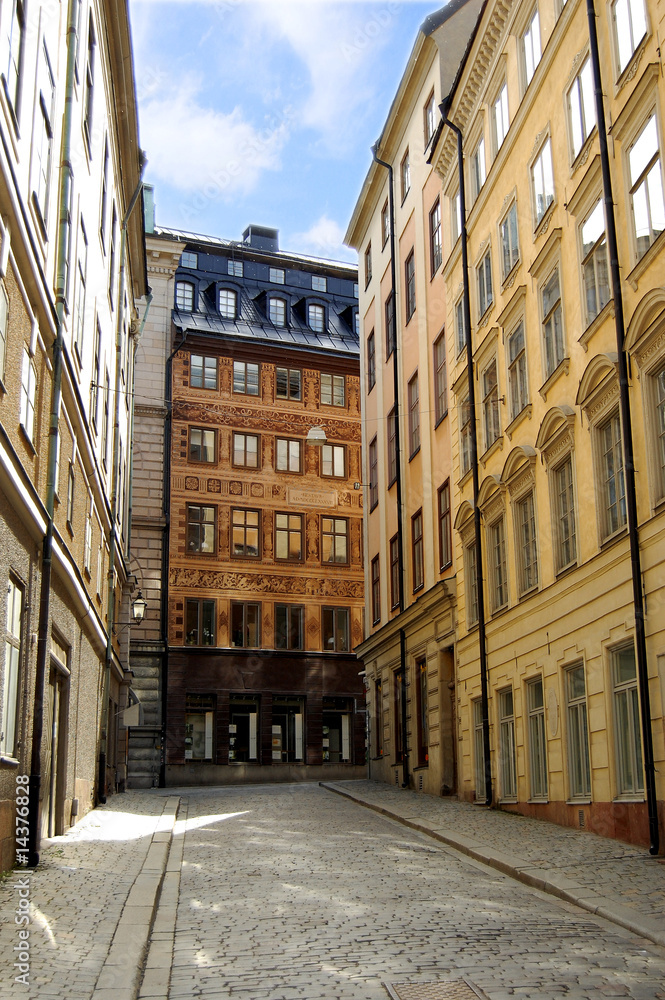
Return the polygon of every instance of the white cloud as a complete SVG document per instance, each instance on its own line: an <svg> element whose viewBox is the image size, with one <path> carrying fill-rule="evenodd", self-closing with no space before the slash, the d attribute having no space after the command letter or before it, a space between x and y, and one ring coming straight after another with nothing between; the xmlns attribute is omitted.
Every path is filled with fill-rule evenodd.
<svg viewBox="0 0 665 1000"><path fill-rule="evenodd" d="M343 240L346 231L335 221L329 218L324 214L305 232L294 234L289 240L289 249L295 252L336 260L346 260L357 264L357 253L344 245Z"/></svg>

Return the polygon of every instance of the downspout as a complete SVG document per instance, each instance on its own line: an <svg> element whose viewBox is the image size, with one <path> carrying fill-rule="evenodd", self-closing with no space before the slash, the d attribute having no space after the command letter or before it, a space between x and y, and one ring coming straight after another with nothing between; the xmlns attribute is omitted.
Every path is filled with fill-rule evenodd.
<svg viewBox="0 0 665 1000"><path fill-rule="evenodd" d="M594 0L587 0L587 9L601 165L612 291L614 306L618 360L620 403L628 533L629 537L635 621L635 637L638 679L640 692L644 765L651 855L659 853L659 834L650 702L639 540L631 412L625 341L625 328L613 199L602 86L601 72Z"/></svg>
<svg viewBox="0 0 665 1000"><path fill-rule="evenodd" d="M463 140L461 131L447 116L449 104L446 100L440 106L443 121L457 136L457 148L460 202L463 280L463 303L467 360L467 376L469 396L471 443L471 461L473 488L473 504L476 562L476 578L478 613L478 625L484 758L485 772L485 805L491 805L493 799L490 752L489 709L484 598L481 520L479 502L479 475L474 373L471 332L469 277L463 154Z"/></svg>
<svg viewBox="0 0 665 1000"><path fill-rule="evenodd" d="M71 221L69 214L70 197L72 188L71 141L75 79L75 60L77 44L77 0L70 0L68 12L67 41L67 58L60 172L55 296L56 300L56 336L53 344L51 405L50 410L46 496L47 526L42 545L42 565L39 607L31 752L31 770L29 780L29 829L28 866L33 867L39 863L40 823L41 758L44 713L44 691L49 650L49 635L56 469L58 434L62 389L63 335L67 290L67 259L70 239Z"/></svg>
<svg viewBox="0 0 665 1000"><path fill-rule="evenodd" d="M396 467L397 532L398 542L398 579L399 611L401 616L405 609L404 567L403 546L403 513L400 435L398 348L397 326L398 322L395 243L394 208L394 175L392 165L378 157L378 140L371 148L374 161L388 170L389 178L389 203L390 249L392 306L393 322L393 379ZM404 631L400 628L400 653L403 744L402 751L402 787L406 788L409 784L408 745L406 722L406 644Z"/></svg>
<svg viewBox="0 0 665 1000"><path fill-rule="evenodd" d="M127 546L128 558L131 554L131 544L133 501L134 446L135 404L135 367L138 348L153 297L151 289L147 296L144 314L138 330L133 338L133 348L130 413L130 440L131 444L129 470L128 493L129 500L127 534Z"/></svg>
<svg viewBox="0 0 665 1000"><path fill-rule="evenodd" d="M127 226L143 185L142 177L146 161L140 150L140 177L122 221L117 303L115 397L111 506L111 524L109 542L109 557L107 603L107 638L101 716L98 782L98 802L106 803L106 768L107 762L108 728L116 720L109 720L108 702L110 691L111 668L113 652L113 624L115 617L115 571L116 553L118 549L117 524L118 484L120 438L121 376L124 312ZM128 446L131 451L131 440Z"/></svg>

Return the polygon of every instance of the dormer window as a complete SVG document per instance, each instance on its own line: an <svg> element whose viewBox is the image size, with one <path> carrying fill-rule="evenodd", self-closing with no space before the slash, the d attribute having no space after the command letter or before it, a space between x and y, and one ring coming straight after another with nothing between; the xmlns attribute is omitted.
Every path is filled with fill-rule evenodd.
<svg viewBox="0 0 665 1000"><path fill-rule="evenodd" d="M176 283L176 309L189 312L193 311L194 297L194 286L189 282L180 281Z"/></svg>
<svg viewBox="0 0 665 1000"><path fill-rule="evenodd" d="M226 289L220 289L219 294L219 312L222 317L228 319L235 319L237 314L237 294L234 290Z"/></svg>
<svg viewBox="0 0 665 1000"><path fill-rule="evenodd" d="M318 333L323 333L325 329L325 311L323 306L316 304L310 304L308 307L308 324L311 330Z"/></svg>
<svg viewBox="0 0 665 1000"><path fill-rule="evenodd" d="M286 327L286 301L281 298L271 298L269 301L269 319L276 327Z"/></svg>

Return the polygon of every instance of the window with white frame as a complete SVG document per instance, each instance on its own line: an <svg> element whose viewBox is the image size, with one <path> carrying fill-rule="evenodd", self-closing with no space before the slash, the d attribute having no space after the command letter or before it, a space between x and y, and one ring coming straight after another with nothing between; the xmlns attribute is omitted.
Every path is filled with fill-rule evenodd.
<svg viewBox="0 0 665 1000"><path fill-rule="evenodd" d="M482 372L483 414L483 420L486 450L500 437L499 405L497 367L496 357L492 359Z"/></svg>
<svg viewBox="0 0 665 1000"><path fill-rule="evenodd" d="M410 173L409 149L407 148L400 165L400 174L401 200L404 201L410 189L411 184Z"/></svg>
<svg viewBox="0 0 665 1000"><path fill-rule="evenodd" d="M397 479L397 432L395 411L394 406L388 414L388 484L389 488Z"/></svg>
<svg viewBox="0 0 665 1000"><path fill-rule="evenodd" d="M430 257L431 267L431 274L433 277L442 262L442 240L440 199L438 197L435 203L429 214Z"/></svg>
<svg viewBox="0 0 665 1000"><path fill-rule="evenodd" d="M10 576L8 581L5 641L5 658L3 682L2 713L0 720L0 753L13 758L16 752L18 721L19 677L23 650L22 612L23 608L23 590L15 579Z"/></svg>
<svg viewBox="0 0 665 1000"><path fill-rule="evenodd" d="M541 288L542 324L543 347L546 379L550 377L565 357L565 352L559 270L558 265Z"/></svg>
<svg viewBox="0 0 665 1000"><path fill-rule="evenodd" d="M441 571L452 563L451 517L450 496L450 483L447 479L446 482L439 488L437 498L437 507L439 530L439 562Z"/></svg>
<svg viewBox="0 0 665 1000"><path fill-rule="evenodd" d="M517 502L515 506L517 541L518 575L521 595L527 594L538 586L537 538L536 534L534 494L531 490Z"/></svg>
<svg viewBox="0 0 665 1000"><path fill-rule="evenodd" d="M552 473L553 479L555 526L556 558L557 571L561 571L576 562L576 538L575 505L572 462L572 458L569 454L562 463L555 467Z"/></svg>
<svg viewBox="0 0 665 1000"><path fill-rule="evenodd" d="M604 208L600 198L582 224L580 231L582 250L582 267L585 295L586 319L587 325L597 316L610 299L610 294Z"/></svg>
<svg viewBox="0 0 665 1000"><path fill-rule="evenodd" d="M488 249L476 269L477 274L478 294L478 314L479 318L483 316L492 303L493 299L492 274L491 263L491 250Z"/></svg>
<svg viewBox="0 0 665 1000"><path fill-rule="evenodd" d="M20 92L23 63L23 40L25 29L25 0L10 0L5 16L2 32L2 39L4 55L2 69L6 93L14 115L18 118Z"/></svg>
<svg viewBox="0 0 665 1000"><path fill-rule="evenodd" d="M479 612L478 605L477 568L477 551L475 541L464 546L464 561L465 587L467 602L466 614L467 620L467 627L470 628L478 622L478 616Z"/></svg>
<svg viewBox="0 0 665 1000"><path fill-rule="evenodd" d="M220 289L218 306L220 314L223 318L230 319L235 319L237 314L237 294L234 290L224 289Z"/></svg>
<svg viewBox="0 0 665 1000"><path fill-rule="evenodd" d="M176 281L176 309L189 312L193 311L194 299L194 287L192 283L183 281Z"/></svg>
<svg viewBox="0 0 665 1000"><path fill-rule="evenodd" d="M546 746L544 693L542 677L526 682L529 746L530 784L531 799L546 799L548 792L548 780Z"/></svg>
<svg viewBox="0 0 665 1000"><path fill-rule="evenodd" d="M324 276L316 275L312 275L312 290L320 292L327 292L327 278Z"/></svg>
<svg viewBox="0 0 665 1000"><path fill-rule="evenodd" d="M325 311L324 307L318 304L308 304L308 324L311 330L318 333L323 333L325 330Z"/></svg>
<svg viewBox="0 0 665 1000"><path fill-rule="evenodd" d="M91 150L93 131L92 125L94 101L94 85L96 40L92 15L90 13L88 31L88 43L84 87L84 108L83 131L89 155Z"/></svg>
<svg viewBox="0 0 665 1000"><path fill-rule="evenodd" d="M508 373L510 408L511 421L515 419L529 403L528 387L528 377L524 329L524 320L520 321L508 338Z"/></svg>
<svg viewBox="0 0 665 1000"><path fill-rule="evenodd" d="M645 9L643 0L616 0L612 5L612 17L614 25L619 67L619 72L623 73L640 43L647 31L647 25Z"/></svg>
<svg viewBox="0 0 665 1000"><path fill-rule="evenodd" d="M446 358L445 332L442 332L433 345L434 363L434 385L435 407L435 421L437 425L443 418L447 412L448 407L447 400L447 381Z"/></svg>
<svg viewBox="0 0 665 1000"><path fill-rule="evenodd" d="M244 270L243 265L243 261L239 260L228 259L227 264L227 271L229 275L237 277L243 277Z"/></svg>
<svg viewBox="0 0 665 1000"><path fill-rule="evenodd" d="M212 760L214 749L214 734L216 717L214 696L186 695L184 755L185 760Z"/></svg>
<svg viewBox="0 0 665 1000"><path fill-rule="evenodd" d="M381 616L380 583L380 561L378 555L371 560L371 595L372 617L372 622L375 626L380 620Z"/></svg>
<svg viewBox="0 0 665 1000"><path fill-rule="evenodd" d="M595 102L592 73L591 60L587 57L567 93L567 101L573 158L577 157L596 124Z"/></svg>
<svg viewBox="0 0 665 1000"><path fill-rule="evenodd" d="M508 92L507 83L504 82L495 99L492 106L492 113L491 117L494 148L494 155L496 155L503 144L509 128L509 123Z"/></svg>
<svg viewBox="0 0 665 1000"><path fill-rule="evenodd" d="M376 382L376 353L375 334L373 329L368 337L366 346L367 354L367 376L368 392L371 392Z"/></svg>
<svg viewBox="0 0 665 1000"><path fill-rule="evenodd" d="M342 407L346 405L345 394L345 379L343 375L334 375L322 372L320 388L321 402L324 405L332 405Z"/></svg>
<svg viewBox="0 0 665 1000"><path fill-rule="evenodd" d="M234 361L233 368L233 392L257 396L259 395L259 365L255 363L250 363L238 361Z"/></svg>
<svg viewBox="0 0 665 1000"><path fill-rule="evenodd" d="M631 795L643 792L644 782L640 708L637 681L636 662L634 644L627 645L611 651L611 660L614 702L614 721L617 767L617 790L619 794Z"/></svg>
<svg viewBox="0 0 665 1000"><path fill-rule="evenodd" d="M516 202L513 202L507 213L503 219L500 225L502 260L502 276L504 280L519 260L520 254L519 248L517 211Z"/></svg>
<svg viewBox="0 0 665 1000"><path fill-rule="evenodd" d="M525 88L529 85L541 58L541 45L539 16L538 9L536 8L521 39L521 43Z"/></svg>
<svg viewBox="0 0 665 1000"><path fill-rule="evenodd" d="M23 353L22 378L20 408L20 422L30 442L34 441L34 432L36 393L36 372L34 363L26 346Z"/></svg>
<svg viewBox="0 0 665 1000"><path fill-rule="evenodd" d="M321 448L321 475L325 477L334 477L341 478L345 477L346 463L345 445L324 444Z"/></svg>
<svg viewBox="0 0 665 1000"><path fill-rule="evenodd" d="M637 258L641 258L665 228L665 204L656 115L653 113L629 149L628 156L630 180L630 191L635 231Z"/></svg>
<svg viewBox="0 0 665 1000"><path fill-rule="evenodd" d="M364 256L365 278L365 287L367 287L371 281L372 275L372 261L371 240L366 247Z"/></svg>
<svg viewBox="0 0 665 1000"><path fill-rule="evenodd" d="M276 471L281 471L295 473L301 473L301 442L296 439L291 439L277 438L275 445L275 465Z"/></svg>
<svg viewBox="0 0 665 1000"><path fill-rule="evenodd" d="M198 268L198 254L190 251L183 251L180 261L180 265L187 268L194 269Z"/></svg>
<svg viewBox="0 0 665 1000"><path fill-rule="evenodd" d="M428 146L434 134L436 118L435 117L435 102L434 91L432 91L424 107L423 113L424 121L424 131L425 149Z"/></svg>
<svg viewBox="0 0 665 1000"><path fill-rule="evenodd" d="M485 143L482 135L477 144L471 157L471 163L470 167L471 177L471 204L476 200L481 190L486 178Z"/></svg>
<svg viewBox="0 0 665 1000"><path fill-rule="evenodd" d="M285 284L285 273L284 269L271 267L269 270L269 279L271 283L276 284Z"/></svg>
<svg viewBox="0 0 665 1000"><path fill-rule="evenodd" d="M598 428L601 474L601 504L602 538L609 537L625 525L627 516L626 511L625 485L620 412L617 410L605 421Z"/></svg>
<svg viewBox="0 0 665 1000"><path fill-rule="evenodd" d="M38 70L39 76L39 99L36 104L33 146L33 187L42 220L46 226L49 203L51 169L55 88L54 78L46 45L42 43Z"/></svg>
<svg viewBox="0 0 665 1000"><path fill-rule="evenodd" d="M535 217L536 226L540 223L550 205L554 200L554 183L551 144L550 138L548 137L531 167L531 174L533 190Z"/></svg>
<svg viewBox="0 0 665 1000"><path fill-rule="evenodd" d="M390 225L389 202L390 201L386 200L381 211L381 230L382 246L383 248L386 244L390 235Z"/></svg>
<svg viewBox="0 0 665 1000"><path fill-rule="evenodd" d="M455 305L455 335L456 351L458 356L463 352L466 346L466 337L464 317L464 301L461 297Z"/></svg>
<svg viewBox="0 0 665 1000"><path fill-rule="evenodd" d="M576 664L565 671L566 704L569 783L570 797L576 799L589 799L591 792L589 741L584 664Z"/></svg>
<svg viewBox="0 0 665 1000"><path fill-rule="evenodd" d="M665 495L665 367L661 367L660 371L651 377L655 392L655 410L656 422L655 431L656 435L657 473L658 482L657 489L659 499Z"/></svg>
<svg viewBox="0 0 665 1000"><path fill-rule="evenodd" d="M471 430L472 412L468 392L461 401L460 410L460 451L461 473L463 477L471 468Z"/></svg>
<svg viewBox="0 0 665 1000"><path fill-rule="evenodd" d="M482 702L479 698L472 702L472 711L474 742L474 774L475 796L477 801L484 800L486 795L485 784L484 730L483 725Z"/></svg>
<svg viewBox="0 0 665 1000"><path fill-rule="evenodd" d="M453 247L462 233L461 204L461 199L459 189L450 197L451 223L451 240Z"/></svg>
<svg viewBox="0 0 665 1000"><path fill-rule="evenodd" d="M5 373L6 356L7 334L9 314L9 301L5 287L4 280L0 279L0 380L4 379Z"/></svg>
<svg viewBox="0 0 665 1000"><path fill-rule="evenodd" d="M500 757L499 765L500 775L500 794L502 800L515 800L517 796L516 761L515 724L513 691L509 688L498 693L500 731L499 735Z"/></svg>
<svg viewBox="0 0 665 1000"><path fill-rule="evenodd" d="M491 595L493 613L507 606L508 600L507 571L505 529L505 520L503 515L488 527L488 542L491 572L491 582L492 586Z"/></svg>
<svg viewBox="0 0 665 1000"><path fill-rule="evenodd" d="M86 573L90 576L91 570L92 538L92 513L90 510L86 515L85 521L84 544L83 567Z"/></svg>
<svg viewBox="0 0 665 1000"><path fill-rule="evenodd" d="M280 327L286 326L286 300L279 298L271 297L269 301L269 319L275 326Z"/></svg>

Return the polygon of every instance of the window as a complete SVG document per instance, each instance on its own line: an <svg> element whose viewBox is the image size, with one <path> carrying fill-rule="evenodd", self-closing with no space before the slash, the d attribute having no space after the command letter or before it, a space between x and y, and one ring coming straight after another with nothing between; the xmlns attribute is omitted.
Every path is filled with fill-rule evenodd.
<svg viewBox="0 0 665 1000"><path fill-rule="evenodd" d="M237 277L243 277L244 269L243 265L243 261L230 259L227 262L227 270L229 275Z"/></svg>
<svg viewBox="0 0 665 1000"><path fill-rule="evenodd" d="M321 521L322 541L322 563L348 564L348 521L343 518L322 517Z"/></svg>
<svg viewBox="0 0 665 1000"><path fill-rule="evenodd" d="M0 280L0 380L4 378L5 374L7 334L9 311L9 302L4 283L4 281Z"/></svg>
<svg viewBox="0 0 665 1000"><path fill-rule="evenodd" d="M233 465L237 467L255 468L259 468L259 436L252 434L248 434L240 432L233 432Z"/></svg>
<svg viewBox="0 0 665 1000"><path fill-rule="evenodd" d="M198 257L197 253L187 251L183 251L180 261L180 265L187 268L194 269L198 268Z"/></svg>
<svg viewBox="0 0 665 1000"><path fill-rule="evenodd" d="M472 702L472 711L474 738L474 765L475 797L477 801L486 800L485 775L484 734L482 708L482 701L479 699Z"/></svg>
<svg viewBox="0 0 665 1000"><path fill-rule="evenodd" d="M556 552L557 570L561 571L575 562L576 558L576 539L574 494L572 470L572 460L570 456L553 470L553 482L555 494L556 540Z"/></svg>
<svg viewBox="0 0 665 1000"><path fill-rule="evenodd" d="M259 395L259 365L254 363L250 363L238 361L234 361L233 368L233 392L257 396Z"/></svg>
<svg viewBox="0 0 665 1000"><path fill-rule="evenodd" d="M424 108L424 132L425 148L428 146L432 139L435 129L435 101L434 92L432 91Z"/></svg>
<svg viewBox="0 0 665 1000"><path fill-rule="evenodd" d="M383 756L383 706L382 683L380 678L375 681L374 702L375 712L374 710L375 724L375 750L377 758Z"/></svg>
<svg viewBox="0 0 665 1000"><path fill-rule="evenodd" d="M303 556L303 516L298 514L276 513L275 518L275 559L283 560L301 561Z"/></svg>
<svg viewBox="0 0 665 1000"><path fill-rule="evenodd" d="M308 326L315 332L322 333L325 329L325 310L321 305L315 304L310 304L308 307Z"/></svg>
<svg viewBox="0 0 665 1000"><path fill-rule="evenodd" d="M563 360L565 355L562 319L562 312L559 273L558 266L546 282L541 292L542 312L543 347L545 358L545 369L546 377L550 377Z"/></svg>
<svg viewBox="0 0 665 1000"><path fill-rule="evenodd" d="M425 767L428 762L428 746L429 740L428 707L427 669L426 660L422 659L416 662L415 668L416 676L416 719L417 767Z"/></svg>
<svg viewBox="0 0 665 1000"><path fill-rule="evenodd" d="M485 143L482 135L476 146L471 158L471 202L473 203L479 195L486 178Z"/></svg>
<svg viewBox="0 0 665 1000"><path fill-rule="evenodd" d="M516 799L517 793L515 746L515 724L512 688L499 692L500 750L500 782L501 796L502 800Z"/></svg>
<svg viewBox="0 0 665 1000"><path fill-rule="evenodd" d="M90 576L91 572L92 534L93 527L92 522L92 512L86 513L84 537L84 546L83 567L86 573Z"/></svg>
<svg viewBox="0 0 665 1000"><path fill-rule="evenodd" d="M325 276L312 275L311 284L313 290L320 292L327 292L327 280Z"/></svg>
<svg viewBox="0 0 665 1000"><path fill-rule="evenodd" d="M213 741L215 724L214 697L203 695L186 695L184 757L185 761L192 760L213 760Z"/></svg>
<svg viewBox="0 0 665 1000"><path fill-rule="evenodd" d="M399 541L398 536L393 536L390 541L390 573L391 595L391 611L400 606L400 572Z"/></svg>
<svg viewBox="0 0 665 1000"><path fill-rule="evenodd" d="M223 318L230 319L235 319L237 312L237 292L227 289L219 289L218 306L220 314Z"/></svg>
<svg viewBox="0 0 665 1000"><path fill-rule="evenodd" d="M336 375L321 373L321 404L326 405L332 405L342 407L346 406L345 397L345 379L343 375Z"/></svg>
<svg viewBox="0 0 665 1000"><path fill-rule="evenodd" d="M294 650L303 649L304 625L304 607L295 605L275 604L275 649L290 649Z"/></svg>
<svg viewBox="0 0 665 1000"><path fill-rule="evenodd" d="M483 406L483 417L485 440L485 449L489 448L500 436L499 405L496 357L493 358L482 374Z"/></svg>
<svg viewBox="0 0 665 1000"><path fill-rule="evenodd" d="M216 508L209 506L187 505L187 547L189 553L214 553L215 549L216 521Z"/></svg>
<svg viewBox="0 0 665 1000"><path fill-rule="evenodd" d="M488 544L491 569L492 599L492 611L495 612L506 606L508 601L505 531L505 525L503 516L488 527Z"/></svg>
<svg viewBox="0 0 665 1000"><path fill-rule="evenodd" d="M84 109L83 130L89 154L91 150L94 85L95 54L96 44L92 16L89 17L88 42L83 104L84 102Z"/></svg>
<svg viewBox="0 0 665 1000"><path fill-rule="evenodd" d="M405 675L403 669L399 669L394 672L394 704L393 702L394 716L395 750L395 762L401 762L404 758L404 725L403 708L405 701L405 685L404 681Z"/></svg>
<svg viewBox="0 0 665 1000"><path fill-rule="evenodd" d="M410 189L411 184L410 173L409 151L408 147L400 164L401 201L404 201Z"/></svg>
<svg viewBox="0 0 665 1000"><path fill-rule="evenodd" d="M644 255L649 247L665 228L665 206L656 117L654 112L631 147L628 154L633 215L638 260Z"/></svg>
<svg viewBox="0 0 665 1000"><path fill-rule="evenodd" d="M189 430L189 460L195 462L214 463L216 459L216 434L215 430L208 430L201 428L191 427Z"/></svg>
<svg viewBox="0 0 665 1000"><path fill-rule="evenodd" d="M554 185L551 146L551 141L548 137L532 166L531 171L534 198L535 216L536 226L542 220L549 206L554 200Z"/></svg>
<svg viewBox="0 0 665 1000"><path fill-rule="evenodd" d="M615 0L613 7L613 18L617 41L620 74L626 68L647 30L647 26L643 0Z"/></svg>
<svg viewBox="0 0 665 1000"><path fill-rule="evenodd" d="M46 225L49 204L55 86L50 60L44 43L41 49L41 57L39 65L39 100L36 106L33 147L33 164L34 192L42 221Z"/></svg>
<svg viewBox="0 0 665 1000"><path fill-rule="evenodd" d="M643 761L641 735L641 726L634 647L632 643L617 650L613 650L611 656L614 693L614 720L617 758L617 789L620 794L635 794L644 791Z"/></svg>
<svg viewBox="0 0 665 1000"><path fill-rule="evenodd" d="M257 603L244 603L231 601L231 643L232 647L256 648L260 646L261 605Z"/></svg>
<svg viewBox="0 0 665 1000"><path fill-rule="evenodd" d="M533 14L521 40L523 60L524 77L526 87L529 84L541 59L541 42L538 10L536 9Z"/></svg>
<svg viewBox="0 0 665 1000"><path fill-rule="evenodd" d="M23 57L23 39L25 28L25 0L10 0L11 6L5 15L6 19L3 25L2 38L4 53L3 72L6 95L16 118L18 118L20 92Z"/></svg>
<svg viewBox="0 0 665 1000"><path fill-rule="evenodd" d="M367 246L364 256L365 280L365 287L367 288L371 280L372 274L371 241Z"/></svg>
<svg viewBox="0 0 665 1000"><path fill-rule="evenodd" d="M544 696L542 678L538 678L528 682L526 686L527 696L529 749L530 777L530 791L532 799L546 799L548 792L548 782L546 748Z"/></svg>
<svg viewBox="0 0 665 1000"><path fill-rule="evenodd" d="M93 351L93 381L91 385L91 396L90 407L92 422L96 432L98 425L98 409L101 369L101 330L98 318L95 327L95 335ZM0 364L0 376L3 371Z"/></svg>
<svg viewBox="0 0 665 1000"><path fill-rule="evenodd" d="M621 424L618 410L598 428L601 458L603 534L604 538L612 535L626 524L625 480L624 475Z"/></svg>
<svg viewBox="0 0 665 1000"><path fill-rule="evenodd" d="M419 589L424 585L423 566L423 530L422 509L412 517L412 555L413 577L413 588L414 592Z"/></svg>
<svg viewBox="0 0 665 1000"><path fill-rule="evenodd" d="M467 606L467 627L470 628L478 622L479 609L478 602L477 569L477 553L475 541L470 544L465 546L464 553L464 567L466 588Z"/></svg>
<svg viewBox="0 0 665 1000"><path fill-rule="evenodd" d="M301 473L301 441L292 439L282 439L278 438L276 441L276 470L286 472L297 473Z"/></svg>
<svg viewBox="0 0 665 1000"><path fill-rule="evenodd" d="M271 297L269 301L269 320L277 327L282 327L286 326L286 302L284 299Z"/></svg>
<svg viewBox="0 0 665 1000"><path fill-rule="evenodd" d="M462 476L466 474L471 468L471 423L473 415L468 394L462 400L460 410L460 450L461 472Z"/></svg>
<svg viewBox="0 0 665 1000"><path fill-rule="evenodd" d="M378 555L371 560L371 584L372 606L372 619L374 626L380 621L381 617L380 582L380 566L379 557Z"/></svg>
<svg viewBox="0 0 665 1000"><path fill-rule="evenodd" d="M346 652L350 651L350 629L349 624L350 613L348 608L324 608L322 610L322 626L324 650Z"/></svg>
<svg viewBox="0 0 665 1000"><path fill-rule="evenodd" d="M441 220L441 212L440 201L438 197L429 214L430 254L432 277L436 273L442 262L442 243Z"/></svg>
<svg viewBox="0 0 665 1000"><path fill-rule="evenodd" d="M255 762L260 758L257 752L258 717L259 713L259 698L252 696L235 696L231 695L229 699L229 752L228 756L229 764Z"/></svg>
<svg viewBox="0 0 665 1000"><path fill-rule="evenodd" d="M217 358L207 357L192 354L190 357L190 387L217 390Z"/></svg>
<svg viewBox="0 0 665 1000"><path fill-rule="evenodd" d="M434 386L435 408L435 420L437 425L446 414L448 409L447 400L447 374L446 361L445 334L443 331L434 344Z"/></svg>
<svg viewBox="0 0 665 1000"><path fill-rule="evenodd" d="M301 400L301 392L302 374L300 370L289 369L277 367L275 379L276 389L276 398L281 399L295 400L297 401Z"/></svg>
<svg viewBox="0 0 665 1000"><path fill-rule="evenodd" d="M655 392L656 420L657 453L658 489L658 494L660 498L665 494L665 367L653 377Z"/></svg>
<svg viewBox="0 0 665 1000"><path fill-rule="evenodd" d="M464 303L461 297L455 305L455 333L456 349L458 357L466 349L466 332L464 312Z"/></svg>
<svg viewBox="0 0 665 1000"><path fill-rule="evenodd" d="M405 262L405 284L406 300L405 304L406 310L406 322L409 322L416 309L415 263L414 251L412 250Z"/></svg>
<svg viewBox="0 0 665 1000"><path fill-rule="evenodd" d="M392 291L386 299L384 312L385 316L386 359L390 357L395 347L395 331L394 298Z"/></svg>
<svg viewBox="0 0 665 1000"><path fill-rule="evenodd" d="M176 284L176 302L175 300L176 309L189 312L193 311L194 301L194 287L190 282L178 281Z"/></svg>
<svg viewBox="0 0 665 1000"><path fill-rule="evenodd" d="M585 291L586 321L588 325L609 301L610 293L603 203L600 199L581 226L582 256L582 267Z"/></svg>
<svg viewBox="0 0 665 1000"><path fill-rule="evenodd" d="M389 487L397 480L397 430L395 412L394 407L388 415L388 483Z"/></svg>
<svg viewBox="0 0 665 1000"><path fill-rule="evenodd" d="M77 258L77 272L74 341L79 360L82 360L84 335L86 327L85 322L86 292L87 278L88 244L83 218L81 216L79 230L79 240Z"/></svg>
<svg viewBox="0 0 665 1000"><path fill-rule="evenodd" d="M386 244L390 235L390 225L389 202L390 201L386 200L381 211L381 225L382 247L385 247Z"/></svg>
<svg viewBox="0 0 665 1000"><path fill-rule="evenodd" d="M378 502L378 457L377 438L374 437L369 446L369 488L370 510L377 506Z"/></svg>
<svg viewBox="0 0 665 1000"><path fill-rule="evenodd" d="M23 353L22 379L20 409L20 423L30 442L34 441L34 427L36 392L36 371L27 346Z"/></svg>
<svg viewBox="0 0 665 1000"><path fill-rule="evenodd" d="M580 664L568 669L565 673L565 682L567 709L569 784L571 798L589 798L591 793L589 741L584 666Z"/></svg>
<svg viewBox="0 0 665 1000"><path fill-rule="evenodd" d="M271 267L269 270L269 279L271 283L278 284L285 284L285 273L284 269L277 268Z"/></svg>
<svg viewBox="0 0 665 1000"><path fill-rule="evenodd" d="M596 123L595 103L591 61L588 56L567 94L567 100L573 159L577 157Z"/></svg>
<svg viewBox="0 0 665 1000"><path fill-rule="evenodd" d="M451 522L450 499L450 485L448 480L438 489L438 506L439 542L439 559L441 571L452 563Z"/></svg>
<svg viewBox="0 0 665 1000"><path fill-rule="evenodd" d="M515 419L518 415L528 404L528 382L524 330L524 324L521 320L517 327L508 337L508 352L509 368L508 372L511 421Z"/></svg>
<svg viewBox="0 0 665 1000"><path fill-rule="evenodd" d="M100 214L100 223L99 230L103 252L106 253L106 220L108 196L108 181L109 153L108 138L105 138L101 183Z"/></svg>
<svg viewBox="0 0 665 1000"><path fill-rule="evenodd" d="M459 189L451 198L451 237L452 245L454 246L462 231L461 204L461 199Z"/></svg>
<svg viewBox="0 0 665 1000"><path fill-rule="evenodd" d="M110 379L108 369L105 372L103 405L104 417L103 415L102 433L101 448L103 464L106 467L108 459L108 452L110 421Z"/></svg>
<svg viewBox="0 0 665 1000"><path fill-rule="evenodd" d="M517 211L516 204L514 201L500 226L501 238L502 262L502 274L504 281L519 260L520 254L518 236Z"/></svg>
<svg viewBox="0 0 665 1000"><path fill-rule="evenodd" d="M199 646L214 646L216 642L215 631L216 605L214 600L186 599L186 645Z"/></svg>
<svg viewBox="0 0 665 1000"><path fill-rule="evenodd" d="M410 459L420 449L420 437L419 420L420 416L419 403L419 390L418 373L416 372L408 383L409 428L409 449Z"/></svg>
<svg viewBox="0 0 665 1000"><path fill-rule="evenodd" d="M17 737L17 724L19 689L19 676L23 650L22 645L23 632L22 628L23 590L11 576L8 582L7 597L4 676L3 681L2 714L0 722L0 753L13 757L16 751Z"/></svg>
<svg viewBox="0 0 665 1000"><path fill-rule="evenodd" d="M321 475L327 477L332 477L343 478L346 474L345 445L338 445L324 444L321 448Z"/></svg>
<svg viewBox="0 0 665 1000"><path fill-rule="evenodd" d="M516 504L516 509L518 544L517 548L519 565L520 595L524 595L538 586L538 571L535 522L535 508L533 492L529 492L525 497Z"/></svg>
<svg viewBox="0 0 665 1000"><path fill-rule="evenodd" d="M368 392L370 392L376 383L376 358L375 337L374 330L372 330L368 337L367 344L367 370Z"/></svg>
<svg viewBox="0 0 665 1000"><path fill-rule="evenodd" d="M479 318L482 317L492 303L493 299L491 261L491 251L488 250L477 268Z"/></svg>
<svg viewBox="0 0 665 1000"><path fill-rule="evenodd" d="M115 264L116 242L117 216L116 206L113 203L112 212L110 233L109 256L109 278L108 291L111 304L111 308L113 308L114 287L115 279Z"/></svg>
<svg viewBox="0 0 665 1000"><path fill-rule="evenodd" d="M494 102L492 109L492 122L494 146L494 154L497 154L507 134L509 127L508 94L507 85L505 82L501 88Z"/></svg>
<svg viewBox="0 0 665 1000"><path fill-rule="evenodd" d="M260 515L259 511L234 508L232 512L232 541L231 552L234 557L258 558L260 554L259 543L259 535Z"/></svg>

